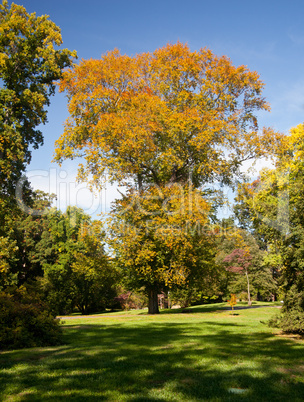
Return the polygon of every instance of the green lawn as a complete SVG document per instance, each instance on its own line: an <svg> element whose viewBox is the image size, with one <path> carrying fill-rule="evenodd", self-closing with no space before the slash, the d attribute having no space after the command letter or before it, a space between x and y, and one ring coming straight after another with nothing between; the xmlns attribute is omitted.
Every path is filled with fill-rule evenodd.
<svg viewBox="0 0 304 402"><path fill-rule="evenodd" d="M75 316L65 319L64 328L65 345L58 347L38 348L0 353L0 394L3 401L183 401L304 401L304 339L278 336L277 331L262 323L278 310L268 306L237 310L233 316L230 311L222 309L225 304L194 307L184 314L179 311L165 311L158 316L148 316L146 311L134 311L127 313L109 313L85 317Z"/></svg>

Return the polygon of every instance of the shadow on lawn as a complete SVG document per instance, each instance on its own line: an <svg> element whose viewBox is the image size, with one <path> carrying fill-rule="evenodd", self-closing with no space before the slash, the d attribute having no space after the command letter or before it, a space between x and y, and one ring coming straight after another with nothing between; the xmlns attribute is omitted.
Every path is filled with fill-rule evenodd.
<svg viewBox="0 0 304 402"><path fill-rule="evenodd" d="M65 328L65 339L70 344L56 348L44 348L27 351L13 351L0 354L0 366L6 370L0 370L0 396L8 388L23 401L37 400L50 401L71 400L76 401L165 401L172 400L172 394L177 400L264 401L303 401L304 385L298 378L304 374L303 349L301 345L287 339L276 338L269 334L263 333L251 335L241 334L242 329L239 324L225 324L206 322L202 324L180 323L169 323L163 324L153 322L138 326L114 325L70 325ZM244 394L229 393L229 387ZM213 327L213 334L205 330Z"/></svg>

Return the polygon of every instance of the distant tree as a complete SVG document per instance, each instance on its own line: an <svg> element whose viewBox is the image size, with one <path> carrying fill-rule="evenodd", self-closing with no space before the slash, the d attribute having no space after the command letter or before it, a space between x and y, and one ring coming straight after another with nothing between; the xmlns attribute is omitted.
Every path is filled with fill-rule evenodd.
<svg viewBox="0 0 304 402"><path fill-rule="evenodd" d="M65 213L54 209L48 216L49 226L48 236L44 241L50 245L42 267L45 279L44 284L48 299L57 313L64 314L72 311L75 306L84 314L98 310L102 310L112 302L116 295L115 289L118 279L118 274L114 267L109 261L105 251L104 244L105 234L100 221L92 221L90 216L84 213L82 209L75 207L68 207Z"/></svg>
<svg viewBox="0 0 304 402"><path fill-rule="evenodd" d="M64 314L71 312L75 304L75 288L72 277L72 265L76 260L76 254L82 250L82 244L79 240L79 236L83 225L90 221L90 217L79 208L69 206L64 213L59 210L54 209L48 215L49 233L45 240L46 244L49 244L48 252L43 265L44 276L46 281L45 285L48 299L53 308L57 313Z"/></svg>
<svg viewBox="0 0 304 402"><path fill-rule="evenodd" d="M232 251L232 253L225 257L223 261L228 264L227 270L234 273L242 274L246 275L247 285L248 305L251 306L252 302L251 301L250 288L250 284L249 275L252 257L248 249L236 249Z"/></svg>
<svg viewBox="0 0 304 402"><path fill-rule="evenodd" d="M230 305L232 309L233 312L234 308L234 307L237 303L237 299L235 294L231 294L231 297L229 301L228 299L228 302Z"/></svg>
<svg viewBox="0 0 304 402"><path fill-rule="evenodd" d="M110 260L105 251L105 234L99 221L86 222L82 227L77 240L82 244L80 250L75 253L75 261L72 265L71 276L74 287L75 300L75 304L83 315L96 311L101 311L112 306L115 298L117 296L116 291L119 279L119 275L117 270L114 265Z"/></svg>
<svg viewBox="0 0 304 402"><path fill-rule="evenodd" d="M226 292L239 293L246 290L248 300L254 296L258 300L272 299L272 295L276 293L277 289L277 283L272 274L272 267L265 261L268 254L266 251L260 249L258 242L248 231L234 227L225 233L219 240L217 246L218 251L216 259L217 263L227 270ZM250 288L250 297L247 289Z"/></svg>

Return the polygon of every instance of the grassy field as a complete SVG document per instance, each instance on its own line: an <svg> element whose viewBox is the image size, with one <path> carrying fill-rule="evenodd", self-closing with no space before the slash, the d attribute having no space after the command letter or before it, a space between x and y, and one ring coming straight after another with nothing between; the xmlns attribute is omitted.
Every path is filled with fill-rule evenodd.
<svg viewBox="0 0 304 402"><path fill-rule="evenodd" d="M184 401L304 401L304 340L293 337L283 337L263 323L276 312L276 308L258 303L253 308L236 310L234 315L222 304L194 307L184 314L179 310L164 311L158 316L148 316L145 310L120 313L110 313L84 317L79 316L67 317L64 324L64 345L59 347L40 348L2 352L0 356L0 393L2 401Z"/></svg>

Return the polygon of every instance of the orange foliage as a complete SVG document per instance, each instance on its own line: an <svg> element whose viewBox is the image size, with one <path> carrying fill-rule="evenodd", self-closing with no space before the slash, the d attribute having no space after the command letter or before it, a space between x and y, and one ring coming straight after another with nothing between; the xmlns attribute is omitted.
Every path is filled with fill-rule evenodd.
<svg viewBox="0 0 304 402"><path fill-rule="evenodd" d="M227 57L217 57L208 49L191 52L187 45L178 42L159 49L152 53L143 53L132 57L122 54L116 49L102 56L100 60L83 60L65 73L60 85L60 91L66 91L69 101L69 116L63 134L56 143L55 161L60 162L67 158L83 156L87 162L80 167L79 177L87 180L90 176L92 184L100 186L100 177L107 171L111 180L122 182L132 176L144 183L162 185L174 182L185 182L191 172L193 182L196 187L205 182L217 180L228 182L244 160L260 156L269 151L273 142L280 140L280 135L265 129L259 134L255 111L270 109L261 94L263 84L256 73L243 66L235 67Z"/></svg>

